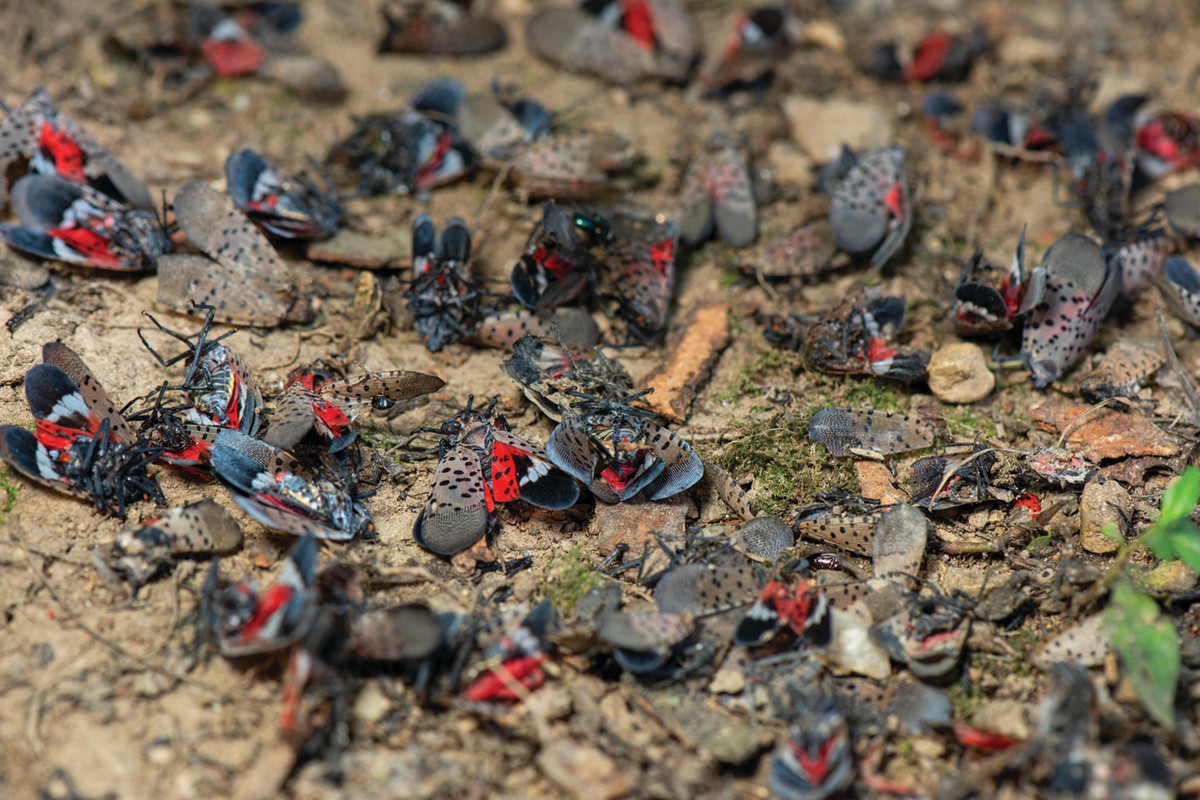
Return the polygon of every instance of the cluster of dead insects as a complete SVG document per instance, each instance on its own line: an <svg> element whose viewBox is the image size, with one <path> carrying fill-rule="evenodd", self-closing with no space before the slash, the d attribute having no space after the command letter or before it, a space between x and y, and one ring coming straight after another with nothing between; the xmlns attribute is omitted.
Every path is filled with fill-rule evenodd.
<svg viewBox="0 0 1200 800"><path fill-rule="evenodd" d="M1030 729L1005 732L967 723L941 685L972 674L968 660L1015 657L1000 628L1039 612L1095 612L1108 582L1068 557L1053 566L1027 555L1007 582L968 598L939 587L926 555L931 519L942 550L970 548L945 534L974 510L1005 529L976 548L988 552L1048 529L1101 481L1085 452L1087 419L1047 417L1065 436L1054 448L975 441L901 465L912 486L905 503L885 505L847 493L816 498L789 518L755 517L732 529L683 529L682 519L641 552L614 547L595 589L572 608L483 606L473 614L437 614L425 605L375 607L352 570L333 564L319 570L315 538L349 540L374 536L370 492L361 490L354 417L441 387L433 376L395 371L347 377L306 368L268 409L249 369L210 329L213 320L249 325L307 324L313 316L290 269L255 226L284 238L334 235L341 220L337 196L308 177L283 175L249 150L226 162L227 196L196 182L175 194L175 222L198 254L176 254L144 186L40 93L0 126L1 163L29 162L11 194L20 226L2 226L0 236L25 253L107 269L159 271L159 304L206 318L198 334L163 333L184 344L184 373L121 414L76 356L50 345L25 382L37 430L5 429L2 455L29 478L86 497L111 514L157 492L152 462L213 472L255 521L301 537L275 582L263 591L210 570L201 605L202 628L229 658L288 653L285 728L303 758L337 757L354 676L380 669L407 676L424 698L491 717L544 684L549 660L588 674L632 673L646 687L681 684L716 697L735 717L774 721L781 738L761 769L776 794L786 798L908 789L883 777L903 735L930 735L968 762L967 780L945 782L942 793L1166 793L1179 786L1178 756L1195 749L1183 730L1155 729L1130 710L1120 726L1099 714L1093 678L1067 660L1094 666L1110 649L1103 627L1088 617L1043 648L1037 661L1052 676ZM472 233L463 218L415 217L405 307L431 352L469 341L513 350L503 369L557 425L545 447L512 431L493 405L466 408L433 428L439 460L413 539L439 557L466 551L483 570L504 502L562 511L589 494L601 503L666 500L695 485L703 469L694 449L654 418L627 372L603 350L595 313L608 317L608 342L656 343L670 327L678 244L697 248L715 232L731 247L746 248L757 239L762 188L753 181L753 155L731 122L694 142L681 172L675 212L588 204L638 169L630 143L610 132L565 126L536 101L499 86L477 95L444 78L422 88L398 111L363 118L327 158L364 193L419 193L488 169L533 197L551 197L521 252L512 254L511 294L490 291L471 273ZM1100 119L1087 115L1085 88L1072 88L1029 112L989 103L973 117L975 132L1007 154L1053 163L1105 242L1074 232L1052 244L1038 268L1027 269L1023 232L1010 267L997 282L980 252L945 300L963 336L1021 335L1018 355L1039 389L1066 376L1121 300L1154 283L1172 310L1191 324L1200 320L1200 280L1153 217L1131 216L1132 188L1197 161L1196 118L1124 98ZM880 269L910 263L915 214L908 151L887 147L845 149L819 172L829 213L747 252L763 280L808 278L833 266L836 251ZM648 76L684 81L701 51L699 30L682 2L655 1L540 10L528 20L529 46L542 57L623 85ZM931 354L903 343L905 300L872 288L821 313L773 319L768 335L803 350L809 369L920 385ZM237 549L241 531L217 505L183 506L126 533L96 563L107 577L140 586L176 555ZM695 69L691 94L721 101L794 55L804 34L787 9L766 6L737 19L730 44ZM879 459L951 441L937 416L837 407L814 414L808 431L834 455ZM965 36L937 30L911 45L889 41L870 48L866 72L891 81L962 80L991 44L980 28ZM504 44L489 21L422 10L388 6L390 49L472 53ZM1170 351L1114 345L1110 362L1079 383L1088 401L1137 396ZM955 139L956 103L939 94L926 105L938 144L969 154ZM1165 218L1182 238L1195 234L1196 192L1188 188L1165 198Z"/></svg>

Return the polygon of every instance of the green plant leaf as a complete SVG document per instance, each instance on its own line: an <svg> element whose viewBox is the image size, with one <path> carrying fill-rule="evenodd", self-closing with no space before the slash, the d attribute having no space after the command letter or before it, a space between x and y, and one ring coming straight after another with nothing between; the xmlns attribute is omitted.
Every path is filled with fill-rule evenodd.
<svg viewBox="0 0 1200 800"><path fill-rule="evenodd" d="M1114 588L1110 605L1105 611L1105 623L1113 650L1119 655L1125 673L1148 715L1164 726L1173 727L1175 723L1174 703L1181 661L1179 637L1170 619L1162 616L1157 603L1128 584L1122 582Z"/></svg>
<svg viewBox="0 0 1200 800"><path fill-rule="evenodd" d="M1052 538L1050 535L1041 535L1031 540L1026 546L1026 552L1035 553L1044 549L1051 544Z"/></svg>
<svg viewBox="0 0 1200 800"><path fill-rule="evenodd" d="M1177 520L1185 519L1192 514L1200 500L1200 468L1190 465L1167 489L1163 495L1159 520L1155 524L1169 524Z"/></svg>
<svg viewBox="0 0 1200 800"><path fill-rule="evenodd" d="M1179 530L1173 532L1171 538L1172 544L1176 557L1183 562L1195 572L1200 573L1200 527L1192 525L1179 526Z"/></svg>

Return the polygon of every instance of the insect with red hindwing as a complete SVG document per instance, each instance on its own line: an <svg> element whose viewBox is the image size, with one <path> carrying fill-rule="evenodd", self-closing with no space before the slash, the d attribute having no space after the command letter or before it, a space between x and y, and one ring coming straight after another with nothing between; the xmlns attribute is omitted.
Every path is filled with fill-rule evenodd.
<svg viewBox="0 0 1200 800"><path fill-rule="evenodd" d="M880 270L903 244L912 226L913 217L905 166L905 151L902 147L881 148L859 154L844 146L841 157L822 171L821 186L832 197L829 217L838 247L854 257L871 252L871 265Z"/></svg>
<svg viewBox="0 0 1200 800"><path fill-rule="evenodd" d="M1025 227L1023 225L1015 253L1009 269L997 287L982 278L983 254L978 249L965 266L954 289L952 301L952 313L956 329L963 335L993 335L1005 332L1037 302L1038 287L1030 287L1030 276L1025 269Z"/></svg>
<svg viewBox="0 0 1200 800"><path fill-rule="evenodd" d="M532 50L542 58L580 72L594 74L613 83L631 84L644 77L656 77L676 81L684 81L699 52L700 38L698 27L682 0L586 0L577 7L557 7L544 9L530 18L526 30L526 40Z"/></svg>
<svg viewBox="0 0 1200 800"><path fill-rule="evenodd" d="M786 628L795 637L804 637L819 646L828 643L831 632L827 601L818 583L804 574L790 578L775 578L768 582L735 630L733 640L735 645L745 647L758 647L764 645Z"/></svg>
<svg viewBox="0 0 1200 800"><path fill-rule="evenodd" d="M775 796L783 800L808 800L812 798L833 796L850 786L855 776L853 751L849 727L845 717L829 697L798 696L794 701L794 722L789 728L787 738L777 746L771 760L770 787Z"/></svg>
<svg viewBox="0 0 1200 800"><path fill-rule="evenodd" d="M334 479L309 469L292 457L266 443L234 430L223 430L218 435L210 455L213 471L234 490L234 500L254 519L269 528L298 535L310 534L318 538L347 542L359 535L372 537L375 529L372 517L362 500L368 495L357 493L352 474L345 474Z"/></svg>
<svg viewBox="0 0 1200 800"><path fill-rule="evenodd" d="M721 50L713 52L698 69L694 84L711 91L755 84L770 73L774 66L792 53L803 37L801 22L786 6L773 4L758 7L746 12L739 12L733 21L733 32Z"/></svg>
<svg viewBox="0 0 1200 800"><path fill-rule="evenodd" d="M26 397L36 424L33 433L15 425L0 426L0 458L29 479L68 494L92 501L97 509L124 520L128 503L144 499L166 502L157 481L146 469L163 451L138 442L124 418L79 356L61 343L47 343L43 349L43 363L31 368L24 381Z"/></svg>
<svg viewBox="0 0 1200 800"><path fill-rule="evenodd" d="M607 264L612 283L611 296L617 303L616 314L626 321L632 334L639 340L648 341L656 338L666 330L675 277L675 259L679 237L678 225L660 216L650 217L634 214L613 214L608 217L616 239L608 249Z"/></svg>
<svg viewBox="0 0 1200 800"><path fill-rule="evenodd" d="M508 377L521 386L527 398L555 422L561 422L564 417L572 414L573 391L618 400L632 392L632 380L622 365L594 348L573 348L531 335L525 335L512 346L512 355L501 365L501 369Z"/></svg>
<svg viewBox="0 0 1200 800"><path fill-rule="evenodd" d="M1121 290L1119 266L1107 260L1100 245L1082 234L1067 234L1049 248L1034 280L1044 284L1044 291L1039 293L1040 299L1031 309L1023 330L1021 354L1037 388L1043 388L1059 378L1079 357L1094 337Z"/></svg>
<svg viewBox="0 0 1200 800"><path fill-rule="evenodd" d="M343 214L337 196L327 187L318 187L306 174L290 175L282 174L270 165L255 151L247 149L232 153L225 162L226 191L241 210L270 234L287 239L317 239L331 237L338 229Z"/></svg>
<svg viewBox="0 0 1200 800"><path fill-rule="evenodd" d="M140 328L137 333L145 347L165 368L190 358L181 386L190 403L190 408L185 409L185 423L196 427L194 433L210 440L212 429L233 429L254 436L262 425L263 401L261 393L247 365L235 352L221 342L237 331L230 331L215 339L208 339L213 320L214 308L207 306L195 306L196 310L205 311L205 321L198 333L188 336L168 329L150 315L145 314L160 331L183 343L188 348L178 355L168 359L160 355L146 340Z"/></svg>
<svg viewBox="0 0 1200 800"><path fill-rule="evenodd" d="M444 436L438 448L440 459L434 474L428 502L414 523L413 536L419 545L440 555L449 556L469 547L485 537L495 524L495 505L520 499L538 507L559 510L571 507L578 499L579 489L572 477L554 466L542 447L511 433L503 417L494 413L495 401L480 413L472 412L474 397L470 396L465 410L437 428L425 430Z"/></svg>
<svg viewBox="0 0 1200 800"><path fill-rule="evenodd" d="M12 248L37 257L114 271L146 271L152 269L163 256L173 250L166 228L156 212L134 208L83 184L73 182L56 175L31 174L18 179L12 191L12 205L21 225L0 224L0 238Z"/></svg>
<svg viewBox="0 0 1200 800"><path fill-rule="evenodd" d="M45 89L37 89L18 109L12 110L0 103L8 115L0 125L0 206L3 202L6 187L2 181L12 164L22 159L29 160L29 172L42 175L56 175L75 184L88 187L122 205L147 210L154 208L148 188L127 170L114 155L95 140L79 125L60 111Z"/></svg>
<svg viewBox="0 0 1200 800"><path fill-rule="evenodd" d="M625 502L640 494L651 500L667 499L689 488L703 476L703 465L700 458L686 441L657 423L655 412L629 404L645 397L651 390L647 390L613 401L573 392L581 400L573 404L576 415L560 422L551 435L547 445L547 453L554 464L589 487L596 497L607 503Z"/></svg>
<svg viewBox="0 0 1200 800"><path fill-rule="evenodd" d="M500 23L485 13L486 4L467 0L457 0L453 2L385 2L380 9L388 28L378 47L378 53L418 53L447 56L483 55L503 47L507 40L506 30Z"/></svg>
<svg viewBox="0 0 1200 800"><path fill-rule="evenodd" d="M453 125L459 107L466 98L466 90L454 79L438 78L421 87L410 99L407 107L389 114L374 114L356 119L356 130L346 139L334 145L326 159L327 164L342 164L355 174L360 193L370 196L398 193L407 194L434 188L464 176L475 169L476 163L469 146L458 134Z"/></svg>
<svg viewBox="0 0 1200 800"><path fill-rule="evenodd" d="M735 248L748 247L757 237L757 208L748 162L743 150L724 133L717 133L708 138L689 162L682 178L679 214L681 237L685 244L695 247L706 241L715 229L726 243Z"/></svg>
<svg viewBox="0 0 1200 800"><path fill-rule="evenodd" d="M237 657L280 650L302 639L311 629L317 613L316 583L317 541L312 535L303 535L289 553L286 563L273 583L260 593L254 583L242 581L228 585L220 585L219 559L214 559L203 588L201 604L203 617L222 654L228 657Z"/></svg>
<svg viewBox="0 0 1200 800"><path fill-rule="evenodd" d="M482 670L466 689L466 698L473 702L515 701L522 698L517 686L527 691L537 690L546 679L541 665L549 659L547 636L556 619L555 613L549 601L542 601L527 614L513 633L502 637L494 646L486 649L483 654L486 664L497 664Z"/></svg>
<svg viewBox="0 0 1200 800"><path fill-rule="evenodd" d="M93 551L93 561L105 580L114 586L122 580L128 581L135 599L140 588L179 556L197 556L231 552L242 544L242 532L236 520L223 508L209 498L184 506L170 509L161 516L146 520L122 532L107 552L99 549Z"/></svg>
<svg viewBox="0 0 1200 800"><path fill-rule="evenodd" d="M312 309L306 298L298 296L293 272L264 235L230 197L203 183L193 182L182 187L176 194L173 205L177 223L191 244L205 255L175 254L158 259L159 285L157 299L159 303L180 313L192 314L202 309L219 322L269 328L287 322L308 322L312 317Z"/></svg>
<svg viewBox="0 0 1200 800"><path fill-rule="evenodd" d="M600 214L560 205L552 201L544 204L542 218L530 236L526 250L512 270L510 281L515 296L527 308L544 311L579 300L596 282L596 265L604 260L605 250L615 239L606 219Z"/></svg>
<svg viewBox="0 0 1200 800"><path fill-rule="evenodd" d="M834 374L873 375L899 381L914 381L924 375L930 358L928 351L897 345L894 341L903 324L905 310L902 298L880 295L879 291L869 290L863 294L850 297L818 319L805 333L804 352L807 365L814 370Z"/></svg>
<svg viewBox="0 0 1200 800"><path fill-rule="evenodd" d="M470 336L479 325L481 314L480 291L470 272L471 236L462 218L452 217L439 238L430 216L422 213L413 222L413 281L405 293L407 310L414 316L416 330L431 352L438 352L445 344Z"/></svg>
<svg viewBox="0 0 1200 800"><path fill-rule="evenodd" d="M312 430L328 442L328 453L340 453L355 440L357 434L351 423L366 409L385 410L400 402L436 391L445 385L445 381L433 375L408 370L394 370L383 372L370 372L354 378L291 383L277 400L263 441L282 449L292 449Z"/></svg>

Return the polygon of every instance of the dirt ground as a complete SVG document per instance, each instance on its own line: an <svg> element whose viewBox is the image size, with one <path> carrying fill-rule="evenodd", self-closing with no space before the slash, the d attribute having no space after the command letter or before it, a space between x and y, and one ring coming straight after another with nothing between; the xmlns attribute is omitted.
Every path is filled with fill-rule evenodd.
<svg viewBox="0 0 1200 800"><path fill-rule="evenodd" d="M776 191L762 209L763 236L822 215L828 203L813 187L808 156L792 140L779 102L790 96L857 99L876 108L908 151L917 221L903 256L882 273L848 268L802 287L771 291L735 278L733 250L716 243L696 252L680 275L668 341L679 334L692 310L717 301L729 304L733 335L678 431L707 459L727 460L739 444L768 450L816 406L874 404L904 410L925 399L923 385L907 389L812 375L764 342L756 312L820 311L865 284L877 283L908 300L907 343L932 350L957 339L945 311L963 260L978 245L996 262L1006 263L1021 225L1027 223L1031 263L1062 233L1088 230L1078 211L1053 202L1053 175L1041 166L953 158L933 147L918 116L921 86L883 84L856 71L853 61L865 41L920 34L934 23L988 18L1006 38L953 93L969 108L978 98L1031 91L1074 64L1098 75L1100 105L1123 91L1146 89L1175 107L1197 108L1197 9L1183 0L977 4L946 0L898 4L862 1L881 10L878 22L803 2L800 18L821 21L831 39L803 46L781 66L769 93L735 98L725 109L753 144L755 167L771 177ZM217 656L187 672L189 629L205 565L186 561L131 601L103 584L89 553L111 542L123 524L4 472L17 492L0 525L0 796L88 797L274 797L294 755L279 733L279 665L234 666ZM279 164L301 167L351 130L351 115L392 109L428 78L451 74L478 92L495 76L517 84L553 109L570 108L570 126L612 128L630 139L657 180L622 199L667 212L675 207L678 153L714 100L691 108L680 90L647 83L627 92L534 59L524 45L520 22L539 4L525 0L499 0L494 11L507 25L511 43L496 55L464 60L375 54L383 29L377 0L322 0L305 4L299 45L338 67L349 93L341 104L309 103L268 80L246 79L207 86L186 98L157 103L104 50L104 35L142 12L125 3L17 0L0 7L0 97L13 106L40 85L159 193L193 180L219 181L227 154L251 146ZM731 765L686 724L653 712L635 683L562 665L526 709L492 720L457 709L422 707L402 680L367 680L352 711L353 736L336 786L317 763L287 789L296 797L563 797L546 755L564 737L599 748L618 772L577 772L596 785L578 796L766 797L770 750L782 726L745 727L762 743ZM521 602L545 595L547 565L577 543L587 564L601 561L587 506L578 513L503 512L494 550L500 558L531 555L534 568L511 578L492 574L473 584L413 542L410 529L427 496L433 460L410 462L369 501L379 539L322 548L366 577L372 604L425 600L437 610L464 610L505 584ZM54 266L57 294L14 332L0 331L0 424L28 424L22 381L47 341L64 341L81 355L118 403L143 394L167 377L135 336L156 296L157 277L111 278ZM551 428L499 369L502 354L457 343L431 355L401 315L392 331L355 344L344 360L374 369L414 368L446 377L446 389L402 418L413 425L436 423L469 395L499 395L514 429L544 441ZM491 198L492 174L485 173L421 197L353 201L358 226L375 235L408 227L416 213L465 217L474 233L477 272L502 282L541 210L504 191ZM312 326L240 333L232 340L264 386L278 386L293 366L332 355L353 297L356 271L318 266L286 252L321 313ZM1023 370L997 367L998 388L980 404L943 408L960 441L1000 422L1015 447L1054 439L1030 430L1029 406L1072 401L1070 382L1033 391ZM212 496L237 514L247 534L243 551L225 560L225 573L269 582L293 542L245 518L221 487L162 470L157 474L172 505ZM857 490L852 472L800 441L813 470L795 482L737 473L759 506L779 514L840 481ZM976 700L1033 703L1045 678L992 661L972 662ZM956 757L931 744L896 754L888 774L923 795L936 794L938 776L957 770ZM935 580L1009 570L1001 556L949 556L932 548L925 573ZM1185 450L1131 489L1135 529L1152 520L1162 488L1189 457ZM1158 298L1148 291L1123 318L1105 324L1093 351L1128 333L1151 334ZM709 50L718 46L736 1L706 0L694 4ZM1066 622L1033 614L1004 635L1027 651ZM632 347L619 353L636 380L660 366L670 348ZM1167 324L1185 369L1200 372L1200 344L1174 319ZM1147 393L1154 414L1180 409L1177 380L1169 376ZM0 287L0 322L32 299L25 291ZM1137 196L1147 207L1188 176L1175 176ZM192 329L194 322L162 312L177 327ZM1051 563L1068 540L1039 556ZM1103 567L1110 562L1074 550L1075 555ZM675 702L715 703L680 693ZM367 434L380 449L394 439Z"/></svg>

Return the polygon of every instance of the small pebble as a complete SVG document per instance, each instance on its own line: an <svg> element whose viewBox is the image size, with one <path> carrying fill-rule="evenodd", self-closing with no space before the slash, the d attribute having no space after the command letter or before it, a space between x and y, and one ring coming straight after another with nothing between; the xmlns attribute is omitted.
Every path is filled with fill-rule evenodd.
<svg viewBox="0 0 1200 800"><path fill-rule="evenodd" d="M960 404L977 402L988 396L995 387L996 380L994 375L988 368L985 356L978 346L968 343L952 343L934 352L928 368L928 382L931 390L936 397L944 402Z"/></svg>
<svg viewBox="0 0 1200 800"><path fill-rule="evenodd" d="M1130 502L1129 492L1116 480L1091 480L1084 486L1080 503L1080 543L1088 553L1104 554L1116 551L1120 542L1105 535L1103 529L1105 525L1113 525L1123 538L1126 533L1127 520Z"/></svg>

